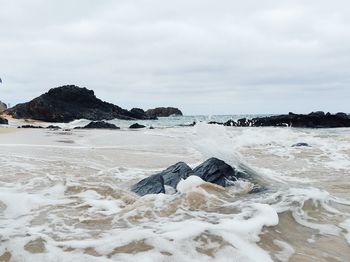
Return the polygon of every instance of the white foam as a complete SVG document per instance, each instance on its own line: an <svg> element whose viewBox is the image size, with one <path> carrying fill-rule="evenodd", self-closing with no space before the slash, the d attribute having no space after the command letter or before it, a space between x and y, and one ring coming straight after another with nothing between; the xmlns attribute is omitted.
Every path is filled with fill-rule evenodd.
<svg viewBox="0 0 350 262"><path fill-rule="evenodd" d="M185 193L191 191L195 188L196 188L201 185L205 183L200 177L196 176L192 175L194 176L190 176L186 179L181 179L177 186L177 190L181 193Z"/></svg>

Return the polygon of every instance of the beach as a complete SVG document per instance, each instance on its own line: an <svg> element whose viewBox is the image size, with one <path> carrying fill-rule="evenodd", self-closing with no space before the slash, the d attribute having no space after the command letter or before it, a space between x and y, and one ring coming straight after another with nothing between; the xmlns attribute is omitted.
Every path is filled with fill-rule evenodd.
<svg viewBox="0 0 350 262"><path fill-rule="evenodd" d="M200 123L193 127L182 127L130 130L63 130L31 129L15 132L1 131L0 136L2 171L0 177L0 233L1 237L0 256L4 261L171 261L246 261L345 261L349 258L350 206L349 180L350 170L350 129L245 128L216 126ZM256 180L267 188L263 192L248 194L251 183L247 181L239 181L233 187L222 188L208 184L198 185L187 182L186 192L168 192L156 195L137 196L129 189L139 180L156 173L179 161L184 161L193 168L209 157L218 157L233 166L245 165L256 173ZM310 147L290 147L296 142L307 142Z"/></svg>

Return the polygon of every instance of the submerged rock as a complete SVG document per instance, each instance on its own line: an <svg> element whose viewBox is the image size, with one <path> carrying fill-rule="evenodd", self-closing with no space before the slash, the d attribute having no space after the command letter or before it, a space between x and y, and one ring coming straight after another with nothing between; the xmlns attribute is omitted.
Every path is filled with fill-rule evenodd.
<svg viewBox="0 0 350 262"><path fill-rule="evenodd" d="M131 129L136 129L145 128L146 126L136 123L135 123L130 126L128 127Z"/></svg>
<svg viewBox="0 0 350 262"><path fill-rule="evenodd" d="M0 124L8 125L8 120L4 118L0 117Z"/></svg>
<svg viewBox="0 0 350 262"><path fill-rule="evenodd" d="M236 181L237 179L235 170L229 165L223 161L219 159L215 158L210 158L197 167L193 170L193 175L199 176L201 179L207 182L213 183L221 186L225 187L230 184L229 183L228 181Z"/></svg>
<svg viewBox="0 0 350 262"><path fill-rule="evenodd" d="M183 115L181 111L177 108L171 107L157 107L159 108L150 109L146 111L146 114L150 117L162 117L177 116L181 116Z"/></svg>
<svg viewBox="0 0 350 262"><path fill-rule="evenodd" d="M87 125L83 127L78 127L74 129L120 129L120 128L113 124L103 121L97 121L95 122L91 122Z"/></svg>
<svg viewBox="0 0 350 262"><path fill-rule="evenodd" d="M40 129L45 128L43 126L39 126L29 125L21 125L23 126L18 126L18 128L23 128L36 129Z"/></svg>
<svg viewBox="0 0 350 262"><path fill-rule="evenodd" d="M61 129L61 127L53 125L50 125L45 128L49 129Z"/></svg>
<svg viewBox="0 0 350 262"><path fill-rule="evenodd" d="M179 162L169 167L165 170L159 173L144 179L139 182L132 187L132 191L142 196L148 194L165 193L165 186L169 186L176 189L179 183L182 179L185 180L192 176L196 176L200 178L204 181L224 187L230 186L239 179L243 179L251 181L252 179L247 173L236 170L222 160L215 158L210 158L197 167L193 171L185 162ZM260 187L256 185L253 190L257 192Z"/></svg>
<svg viewBox="0 0 350 262"><path fill-rule="evenodd" d="M165 193L164 180L162 175L161 174L157 174L146 178L140 181L136 184L133 186L131 190L135 193L141 196L143 196L149 194L154 194Z"/></svg>
<svg viewBox="0 0 350 262"><path fill-rule="evenodd" d="M15 118L22 119L32 119L50 122L69 122L78 119L87 119L95 121L104 119L108 120L117 118L120 119L149 119L148 115L139 111L129 111L107 102L102 101L95 96L94 91L83 88L73 85L67 85L51 89L46 93L26 103L19 104L14 107L7 110L6 112Z"/></svg>
<svg viewBox="0 0 350 262"><path fill-rule="evenodd" d="M310 147L310 145L306 143L302 142L301 143L297 143L292 145L291 147Z"/></svg>

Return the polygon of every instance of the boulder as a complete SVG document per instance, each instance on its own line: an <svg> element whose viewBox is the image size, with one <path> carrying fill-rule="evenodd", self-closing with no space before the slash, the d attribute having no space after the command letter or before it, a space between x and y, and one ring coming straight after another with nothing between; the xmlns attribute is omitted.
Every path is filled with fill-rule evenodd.
<svg viewBox="0 0 350 262"><path fill-rule="evenodd" d="M8 120L4 118L0 117L0 124L8 125Z"/></svg>
<svg viewBox="0 0 350 262"><path fill-rule="evenodd" d="M67 85L51 89L46 93L26 103L19 104L14 107L7 110L8 114L15 118L22 119L32 119L50 122L69 122L78 119L87 119L95 121L104 120L110 120L115 118L132 120L133 119L149 119L148 115L142 114L139 110L137 113L126 110L107 102L102 101L95 96L94 91L83 88L73 85Z"/></svg>
<svg viewBox="0 0 350 262"><path fill-rule="evenodd" d="M143 196L149 194L154 194L165 193L164 180L162 175L158 174L156 174L148 177L140 181L131 188L132 191L137 194L141 196Z"/></svg>
<svg viewBox="0 0 350 262"><path fill-rule="evenodd" d="M135 123L130 126L128 127L131 129L136 129L145 128L146 126L136 123Z"/></svg>
<svg viewBox="0 0 350 262"><path fill-rule="evenodd" d="M1 101L0 102L0 113L1 113L7 109L7 105Z"/></svg>
<svg viewBox="0 0 350 262"><path fill-rule="evenodd" d="M215 158L210 158L194 169L193 170L193 175L199 176L202 180L219 185L225 187L231 184L229 181L236 181L237 179L235 170L229 165L223 161L219 159Z"/></svg>
<svg viewBox="0 0 350 262"><path fill-rule="evenodd" d="M146 114L150 117L162 117L177 116L181 116L183 115L181 111L177 108L171 107L157 107L159 108L150 109L146 111Z"/></svg>
<svg viewBox="0 0 350 262"><path fill-rule="evenodd" d="M87 125L83 127L74 128L77 129L120 129L120 128L113 124L103 121L97 121L95 122L91 122Z"/></svg>
<svg viewBox="0 0 350 262"><path fill-rule="evenodd" d="M240 171L236 170L222 160L215 158L210 158L193 170L184 162L179 162L171 166L159 173L146 178L140 181L132 187L132 191L142 196L148 194L156 194L165 192L165 186L169 186L175 190L181 179L186 179L189 177L194 175L199 177L204 181L216 184L224 187L233 185L233 182L239 179L244 179L254 183L252 175L245 171ZM263 189L260 185L255 185L252 191L259 192Z"/></svg>
<svg viewBox="0 0 350 262"><path fill-rule="evenodd" d="M173 187L175 190L177 185L181 179L185 179L189 176L192 175L192 170L186 163L182 162L179 162L169 167L165 170L158 174L162 176L164 180L164 184Z"/></svg>

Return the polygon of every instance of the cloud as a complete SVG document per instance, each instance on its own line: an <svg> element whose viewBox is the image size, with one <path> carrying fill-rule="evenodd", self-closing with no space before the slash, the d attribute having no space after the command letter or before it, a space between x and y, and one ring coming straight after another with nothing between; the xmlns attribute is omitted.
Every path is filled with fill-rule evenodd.
<svg viewBox="0 0 350 262"><path fill-rule="evenodd" d="M4 82L0 87L0 99L13 104L26 101L44 92L51 87L73 83L93 89L99 97L127 108L135 106L146 108L163 105L179 106L187 114L274 113L290 111L303 112L319 109L333 111L350 111L346 97L350 97L349 81L350 53L350 18L347 13L350 8L349 1L271 1L186 0L172 1L150 0L120 1L46 1L42 0L26 1L0 1L0 75Z"/></svg>

